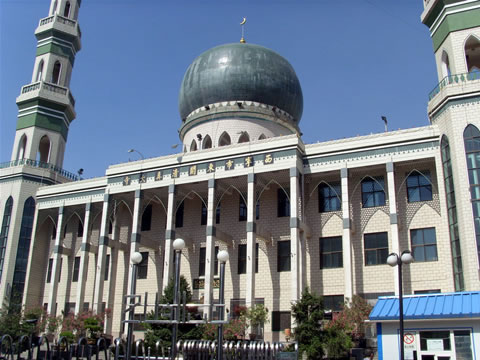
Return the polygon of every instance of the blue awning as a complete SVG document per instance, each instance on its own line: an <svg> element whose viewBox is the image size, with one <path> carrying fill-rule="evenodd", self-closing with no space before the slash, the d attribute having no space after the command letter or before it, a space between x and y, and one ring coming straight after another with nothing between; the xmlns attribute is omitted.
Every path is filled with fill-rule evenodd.
<svg viewBox="0 0 480 360"><path fill-rule="evenodd" d="M432 294L412 295L403 297L404 317L405 320L419 319L436 319L459 318L475 318L480 317L480 291L474 292L438 293ZM387 297L379 297L375 306L372 310L369 317L370 321L393 320L398 320L399 316L399 301L397 296L389 296Z"/></svg>

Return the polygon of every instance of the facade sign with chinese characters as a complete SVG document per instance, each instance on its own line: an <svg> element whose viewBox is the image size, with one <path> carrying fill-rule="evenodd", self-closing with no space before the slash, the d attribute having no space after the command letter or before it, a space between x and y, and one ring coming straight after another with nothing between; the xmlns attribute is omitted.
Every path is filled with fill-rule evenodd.
<svg viewBox="0 0 480 360"><path fill-rule="evenodd" d="M272 164L273 162L273 156L270 152L269 154L265 154L264 160L264 164Z"/></svg>
<svg viewBox="0 0 480 360"><path fill-rule="evenodd" d="M150 173L138 173L138 183L141 184L147 183L148 176L155 181L161 181L164 179L164 175L170 173L170 178L175 179L180 178L180 167L160 170L156 170ZM249 155L242 158L230 159L224 160L224 170L227 171L234 170L237 165L243 164L243 168L249 168L255 166L255 159L253 155ZM198 175L199 170L205 169L206 174L215 173L217 168L217 163L214 161L206 163L191 165L185 167L184 172L188 172L188 176L194 176ZM274 153L268 153L263 155L263 160L260 154L257 158L257 161L261 161L265 165L269 165L274 163ZM125 186L131 185L132 179L137 180L136 174L133 176L127 175L122 177L122 184Z"/></svg>

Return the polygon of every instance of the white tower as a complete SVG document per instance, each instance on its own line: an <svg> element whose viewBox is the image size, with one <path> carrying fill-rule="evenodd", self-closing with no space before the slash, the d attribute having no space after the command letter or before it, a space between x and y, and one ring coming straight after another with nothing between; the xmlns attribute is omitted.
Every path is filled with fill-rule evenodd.
<svg viewBox="0 0 480 360"><path fill-rule="evenodd" d="M444 175L450 234L455 290L471 290L480 288L480 108L480 2L467 0L457 1L425 0L422 22L430 28L436 60L439 83L432 91L429 96L428 112L431 123L438 126L441 133L442 162Z"/></svg>
<svg viewBox="0 0 480 360"><path fill-rule="evenodd" d="M35 218L35 192L41 186L75 180L76 176L62 170L65 147L70 123L75 119L75 101L70 91L69 86L75 57L81 46L80 40L81 34L77 20L81 0L52 0L48 17L41 19L35 33L38 43L31 83L22 87L20 94L16 101L19 109L15 138L10 162L2 163L0 170L0 213L2 224L0 236L0 306L5 306L13 299L17 302L21 301L24 288L25 276L33 223Z"/></svg>

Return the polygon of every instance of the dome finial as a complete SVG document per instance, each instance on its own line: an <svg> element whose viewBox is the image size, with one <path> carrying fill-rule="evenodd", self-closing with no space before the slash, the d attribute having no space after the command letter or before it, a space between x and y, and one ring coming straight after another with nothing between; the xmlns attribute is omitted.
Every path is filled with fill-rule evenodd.
<svg viewBox="0 0 480 360"><path fill-rule="evenodd" d="M244 37L244 26L246 22L246 17L244 17L240 24L242 29L242 36L240 40L240 43L246 43L246 41Z"/></svg>

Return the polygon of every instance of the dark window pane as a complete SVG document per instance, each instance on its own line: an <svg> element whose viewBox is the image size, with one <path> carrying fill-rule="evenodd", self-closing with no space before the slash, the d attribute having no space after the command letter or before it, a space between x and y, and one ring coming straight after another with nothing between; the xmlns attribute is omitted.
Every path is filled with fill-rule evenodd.
<svg viewBox="0 0 480 360"><path fill-rule="evenodd" d="M148 270L148 252L141 252L142 257L142 261L137 265L137 278L140 279L145 279L147 278Z"/></svg>
<svg viewBox="0 0 480 360"><path fill-rule="evenodd" d="M277 256L277 271L281 272L282 271L290 271L290 258L291 256L290 241L281 241L277 242L278 247L277 250L278 251Z"/></svg>
<svg viewBox="0 0 480 360"><path fill-rule="evenodd" d="M243 196L240 195L239 198L239 221L246 221L247 219L247 206L243 197Z"/></svg>
<svg viewBox="0 0 480 360"><path fill-rule="evenodd" d="M337 268L343 266L342 249L342 237L329 237L327 238L320 238L320 268Z"/></svg>
<svg viewBox="0 0 480 360"><path fill-rule="evenodd" d="M291 318L290 312L286 311L272 311L272 331L283 331L287 328L291 328L291 327L290 316Z"/></svg>
<svg viewBox="0 0 480 360"><path fill-rule="evenodd" d="M371 265L386 264L386 260L388 255L388 235L385 231L380 233L364 234L365 258L365 265Z"/></svg>
<svg viewBox="0 0 480 360"><path fill-rule="evenodd" d="M149 204L145 209L142 215L141 226L141 231L149 231L151 230L152 214L152 204Z"/></svg>
<svg viewBox="0 0 480 360"><path fill-rule="evenodd" d="M180 205L178 207L176 212L175 221L175 227L179 228L182 227L183 227L184 217L184 201L182 201Z"/></svg>
<svg viewBox="0 0 480 360"><path fill-rule="evenodd" d="M285 190L281 188L277 189L277 217L286 217L290 216L290 202L288 197L286 191L288 192L288 190Z"/></svg>
<svg viewBox="0 0 480 360"><path fill-rule="evenodd" d="M438 260L437 256L435 228L426 228L422 229L414 229L410 230L412 250L413 252L413 256L416 262L430 261L434 261Z"/></svg>
<svg viewBox="0 0 480 360"><path fill-rule="evenodd" d="M79 277L80 262L81 258L79 257L75 257L74 262L73 274L72 278L72 282L77 282Z"/></svg>
<svg viewBox="0 0 480 360"><path fill-rule="evenodd" d="M362 182L362 205L364 208L371 207L381 206L385 205L385 193L383 189L384 185L383 177L378 177L374 179L372 178L365 178Z"/></svg>

